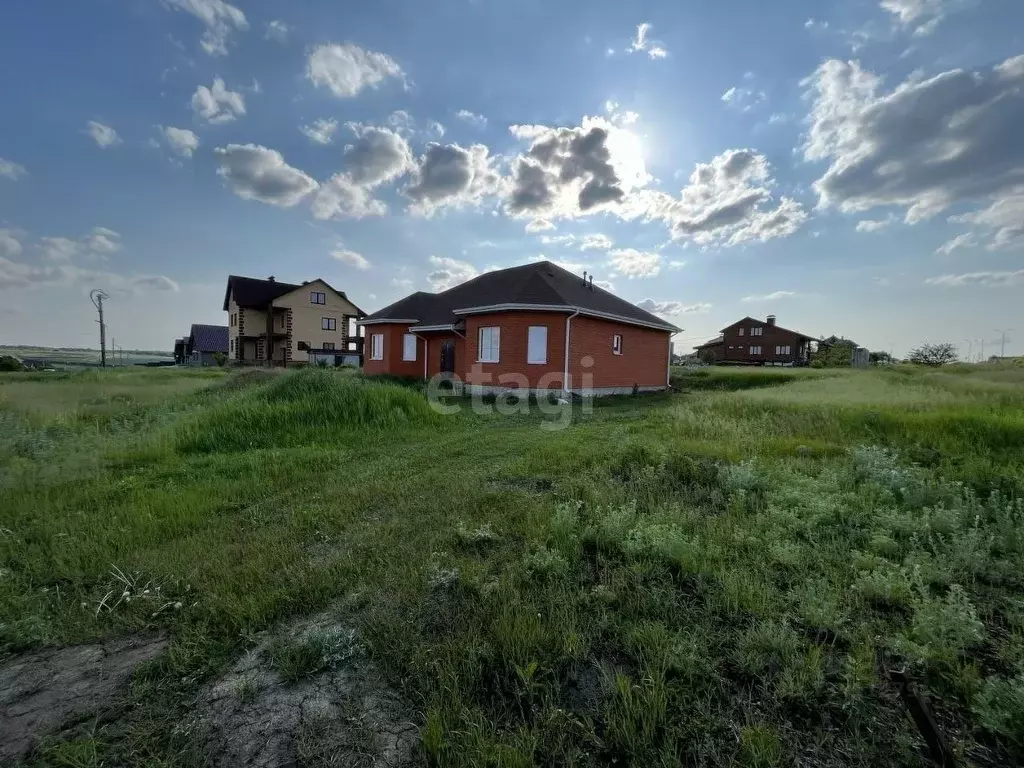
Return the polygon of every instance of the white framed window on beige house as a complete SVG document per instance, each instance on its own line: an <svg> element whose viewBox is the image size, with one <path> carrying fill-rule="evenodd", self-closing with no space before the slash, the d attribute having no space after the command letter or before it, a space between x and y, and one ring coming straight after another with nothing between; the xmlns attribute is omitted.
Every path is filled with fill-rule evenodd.
<svg viewBox="0 0 1024 768"><path fill-rule="evenodd" d="M489 363L495 363L499 362L500 356L500 327L480 327L478 334L478 362Z"/></svg>
<svg viewBox="0 0 1024 768"><path fill-rule="evenodd" d="M383 360L383 341L384 337L383 334L373 334L371 337L371 360Z"/></svg>
<svg viewBox="0 0 1024 768"><path fill-rule="evenodd" d="M310 300L312 304L319 305L326 305L326 294L323 292L310 292Z"/></svg>
<svg viewBox="0 0 1024 768"><path fill-rule="evenodd" d="M761 346L751 346L749 349L751 355L762 355L762 350Z"/></svg>
<svg viewBox="0 0 1024 768"><path fill-rule="evenodd" d="M322 330L333 331L337 330L337 318L323 317L322 320Z"/></svg>
<svg viewBox="0 0 1024 768"><path fill-rule="evenodd" d="M614 334L613 339L612 346L613 354L617 355L621 355L623 352L623 340L622 335L618 334Z"/></svg>
<svg viewBox="0 0 1024 768"><path fill-rule="evenodd" d="M410 362L416 361L417 357L417 337L413 334L403 334L403 361Z"/></svg>
<svg viewBox="0 0 1024 768"><path fill-rule="evenodd" d="M545 364L548 362L547 355L548 345L547 341L548 335L548 330L547 326L530 326L528 330L527 364Z"/></svg>

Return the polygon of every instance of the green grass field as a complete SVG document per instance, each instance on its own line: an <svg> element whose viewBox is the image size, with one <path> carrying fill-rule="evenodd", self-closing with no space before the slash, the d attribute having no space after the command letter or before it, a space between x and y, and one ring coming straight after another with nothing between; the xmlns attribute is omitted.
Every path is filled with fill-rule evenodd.
<svg viewBox="0 0 1024 768"><path fill-rule="evenodd" d="M359 653L402 698L419 733L414 764L451 766L925 765L928 749L887 671L906 671L962 765L1018 765L1024 762L1024 368L977 366L925 371L900 366L881 371L678 369L672 379L680 392L533 411L435 414L419 390L331 371L263 372L153 370L0 376L0 649L6 655L158 629L171 638L167 654L137 670L122 707L46 740L30 759L40 765L202 765L186 727L199 692L258 644L258 635L330 609L355 631L341 654L332 640L278 640L269 660L290 685ZM300 765L335 764L300 741Z"/></svg>

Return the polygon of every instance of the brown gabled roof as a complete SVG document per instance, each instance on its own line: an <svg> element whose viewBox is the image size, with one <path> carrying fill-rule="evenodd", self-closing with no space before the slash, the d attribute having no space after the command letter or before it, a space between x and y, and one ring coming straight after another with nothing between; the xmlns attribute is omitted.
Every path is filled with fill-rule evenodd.
<svg viewBox="0 0 1024 768"><path fill-rule="evenodd" d="M724 344L724 336L719 336L715 338L708 341L703 344L693 347L695 349L701 349L722 344Z"/></svg>
<svg viewBox="0 0 1024 768"><path fill-rule="evenodd" d="M300 284L292 284L266 279L260 279L234 275L229 275L222 309L227 312L230 299L234 296L235 303L241 307L263 309L274 300L316 281L306 281ZM317 279L355 307L359 315L365 314L347 296L343 291L339 291L321 278Z"/></svg>
<svg viewBox="0 0 1024 768"><path fill-rule="evenodd" d="M748 321L759 324L768 328L768 324L766 321L757 319L750 316L747 316L731 324L725 328L721 329L722 333L735 326ZM814 339L814 337L776 325L770 327L773 327L779 330L787 332L799 337L812 340Z"/></svg>
<svg viewBox="0 0 1024 768"><path fill-rule="evenodd" d="M680 329L656 316L599 287L584 283L582 278L548 261L543 261L486 273L438 294L418 292L366 317L365 321L372 323L388 320L417 320L416 325L429 327L454 325L464 315L501 308L564 308L568 313L578 309L585 313L617 319L676 332Z"/></svg>

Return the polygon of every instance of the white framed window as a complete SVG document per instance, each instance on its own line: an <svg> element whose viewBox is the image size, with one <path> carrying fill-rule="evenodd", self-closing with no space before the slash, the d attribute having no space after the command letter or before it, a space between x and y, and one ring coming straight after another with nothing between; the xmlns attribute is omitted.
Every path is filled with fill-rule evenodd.
<svg viewBox="0 0 1024 768"><path fill-rule="evenodd" d="M623 340L621 334L615 334L613 337L613 345L612 343L613 354L617 355L621 355L623 350Z"/></svg>
<svg viewBox="0 0 1024 768"><path fill-rule="evenodd" d="M478 362L484 362L495 363L499 362L500 354L500 327L480 327L478 334Z"/></svg>
<svg viewBox="0 0 1024 768"><path fill-rule="evenodd" d="M776 346L776 352L775 350L776 355L791 355L791 346L785 346L779 345L781 346Z"/></svg>
<svg viewBox="0 0 1024 768"><path fill-rule="evenodd" d="M739 336L743 336L745 332L745 329L741 327L738 330L738 334Z"/></svg>
<svg viewBox="0 0 1024 768"><path fill-rule="evenodd" d="M326 294L323 292L310 292L310 299L312 304L321 305L326 305Z"/></svg>
<svg viewBox="0 0 1024 768"><path fill-rule="evenodd" d="M417 337L412 334L403 334L403 361L416 361L417 357Z"/></svg>
<svg viewBox="0 0 1024 768"><path fill-rule="evenodd" d="M762 355L762 350L761 346L751 346L749 349L751 355Z"/></svg>
<svg viewBox="0 0 1024 768"><path fill-rule="evenodd" d="M763 327L752 327L750 335L753 336L763 336Z"/></svg>
<svg viewBox="0 0 1024 768"><path fill-rule="evenodd" d="M333 342L324 342L323 345L323 349L326 350L335 350L335 343Z"/></svg>
<svg viewBox="0 0 1024 768"><path fill-rule="evenodd" d="M543 364L548 362L547 358L548 348L547 340L548 338L548 330L547 326L530 326L528 329L528 339L527 364Z"/></svg>
<svg viewBox="0 0 1024 768"><path fill-rule="evenodd" d="M371 360L383 360L383 341L384 337L383 334L373 334L371 337Z"/></svg>
<svg viewBox="0 0 1024 768"><path fill-rule="evenodd" d="M337 328L337 318L323 317L322 320L322 330L335 331Z"/></svg>

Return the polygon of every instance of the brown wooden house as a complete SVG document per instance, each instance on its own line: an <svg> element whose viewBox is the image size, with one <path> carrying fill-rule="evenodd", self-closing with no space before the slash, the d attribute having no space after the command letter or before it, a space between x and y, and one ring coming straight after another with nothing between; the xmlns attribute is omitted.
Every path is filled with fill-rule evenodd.
<svg viewBox="0 0 1024 768"><path fill-rule="evenodd" d="M724 336L719 336L714 339L694 347L697 357L704 362L710 364L720 363L724 358Z"/></svg>
<svg viewBox="0 0 1024 768"><path fill-rule="evenodd" d="M699 353L705 350L714 353L715 362L761 365L807 365L810 359L813 337L777 325L775 315L770 315L763 321L748 316L722 329L722 336L697 348Z"/></svg>

